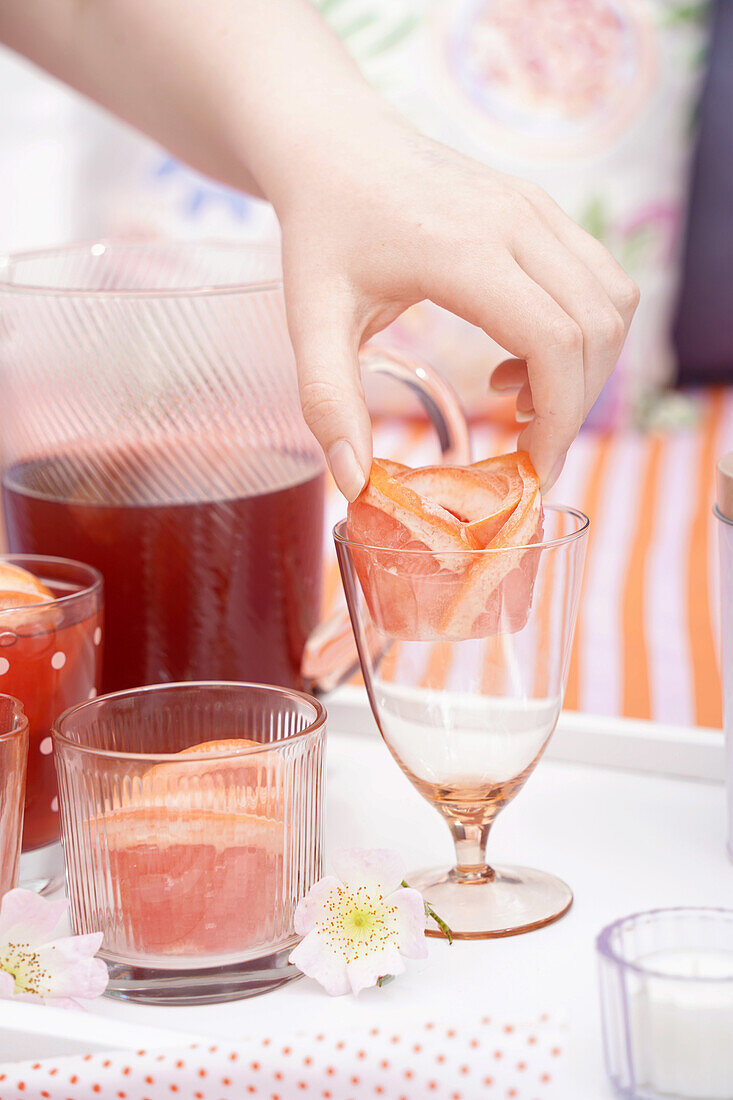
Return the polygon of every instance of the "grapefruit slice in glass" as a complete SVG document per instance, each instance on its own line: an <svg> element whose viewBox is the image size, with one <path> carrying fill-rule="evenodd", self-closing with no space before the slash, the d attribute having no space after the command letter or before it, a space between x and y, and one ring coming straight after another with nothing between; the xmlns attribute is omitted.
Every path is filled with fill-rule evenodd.
<svg viewBox="0 0 733 1100"><path fill-rule="evenodd" d="M0 630L21 631L28 632L38 628L48 630L53 629L58 619L57 612L48 607L35 611L27 610L39 604L50 604L55 598L53 592L47 587L31 572L5 561L0 561Z"/></svg>
<svg viewBox="0 0 733 1100"><path fill-rule="evenodd" d="M149 960L161 955L206 960L242 953L272 935L272 927L282 916L283 858L286 828L277 794L277 756L258 742L247 739L222 739L192 746L175 755L183 757L202 756L200 765L190 761L157 763L127 788L123 805L109 808L102 821L91 821L92 833L105 832L107 871L115 885L125 922L106 933L105 951L125 957ZM243 750L240 758L215 754Z"/></svg>
<svg viewBox="0 0 733 1100"><path fill-rule="evenodd" d="M364 546L352 548L354 562L375 626L391 636L406 639L471 638L520 629L527 617L539 558L530 545L542 537L542 505L538 478L527 455L520 453L486 460L467 467L438 466L412 470L375 459L368 486L347 511L348 537Z"/></svg>

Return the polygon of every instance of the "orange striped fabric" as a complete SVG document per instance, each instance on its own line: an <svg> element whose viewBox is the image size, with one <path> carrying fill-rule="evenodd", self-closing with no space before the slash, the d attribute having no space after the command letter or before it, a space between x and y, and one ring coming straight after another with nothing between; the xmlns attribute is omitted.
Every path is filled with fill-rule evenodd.
<svg viewBox="0 0 733 1100"><path fill-rule="evenodd" d="M696 395L697 419L692 427L656 434L583 432L569 454L566 467L552 495L555 500L576 506L590 514L591 530L575 645L570 666L565 706L590 713L651 719L669 723L720 727L722 723L717 613L717 534L713 512L716 458L733 448L733 391L711 390ZM428 425L386 420L375 425L375 452L414 465L437 461L437 446ZM474 454L478 457L510 449L512 442L505 429L482 423L473 426ZM343 599L329 533L327 541L327 604ZM438 646L423 675L434 687L447 671L445 655ZM343 503L334 489L329 500L329 523L343 515ZM493 673L491 647L487 648L483 673L484 689L490 691ZM397 662L399 647L394 646L388 660Z"/></svg>

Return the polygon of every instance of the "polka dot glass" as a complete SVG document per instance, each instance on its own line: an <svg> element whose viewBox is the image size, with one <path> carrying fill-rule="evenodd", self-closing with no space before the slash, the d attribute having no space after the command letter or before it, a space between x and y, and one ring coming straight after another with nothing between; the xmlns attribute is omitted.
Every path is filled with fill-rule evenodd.
<svg viewBox="0 0 733 1100"><path fill-rule="evenodd" d="M52 752L51 727L55 718L70 706L95 696L100 685L103 638L103 584L101 575L93 568L68 559L30 555L4 555L1 560L23 568L37 576L54 594L53 602L0 611L0 689L22 701L29 725L29 745L22 851L27 852L56 842L60 836L56 777Z"/></svg>
<svg viewBox="0 0 733 1100"><path fill-rule="evenodd" d="M0 694L0 897L17 884L23 814L23 798L25 786L28 745L28 722L21 703L11 696Z"/></svg>
<svg viewBox="0 0 733 1100"><path fill-rule="evenodd" d="M324 782L325 708L306 694L262 685L214 682L160 685L107 695L72 708L54 726L54 742L72 924L76 933L104 932L101 954L110 969L110 995L162 1003L192 1003L232 999L265 991L299 976L288 957L297 940L293 925L296 904L322 874L322 809Z"/></svg>

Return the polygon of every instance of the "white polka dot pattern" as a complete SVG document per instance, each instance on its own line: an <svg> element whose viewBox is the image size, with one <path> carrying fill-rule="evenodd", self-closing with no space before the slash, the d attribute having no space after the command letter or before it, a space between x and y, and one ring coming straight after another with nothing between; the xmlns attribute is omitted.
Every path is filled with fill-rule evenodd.
<svg viewBox="0 0 733 1100"><path fill-rule="evenodd" d="M219 1100L251 1096L267 1100L286 1100L301 1095L322 1100L428 1100L566 1100L569 1092L565 1075L564 1030L543 1018L531 1026L499 1025L484 1017L471 1024L452 1027L444 1022L410 1023L398 1030L387 1027L349 1028L342 1033L292 1034L252 1040L234 1047L226 1043L193 1045L180 1050L123 1052L0 1065L0 1100L65 1100L69 1097L107 1097L122 1100L170 1100L173 1095L198 1100Z"/></svg>
<svg viewBox="0 0 733 1100"><path fill-rule="evenodd" d="M50 736L45 738L40 742L39 748L41 755L50 755L53 749L52 740Z"/></svg>
<svg viewBox="0 0 733 1100"><path fill-rule="evenodd" d="M5 675L9 671L10 665L9 661L4 657L0 657L0 676Z"/></svg>
<svg viewBox="0 0 733 1100"><path fill-rule="evenodd" d="M56 670L62 669L66 663L66 654L61 651L56 651L51 658L51 665Z"/></svg>

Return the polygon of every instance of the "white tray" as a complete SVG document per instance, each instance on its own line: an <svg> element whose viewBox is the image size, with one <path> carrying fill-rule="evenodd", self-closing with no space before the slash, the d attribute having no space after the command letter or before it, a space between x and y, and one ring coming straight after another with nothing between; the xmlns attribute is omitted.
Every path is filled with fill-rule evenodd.
<svg viewBox="0 0 733 1100"><path fill-rule="evenodd" d="M4 1063L107 1051L182 1047L201 1040L201 1036L157 1026L140 1025L121 1020L108 1019L89 1011L55 1008L33 1003L0 1001L0 1064Z"/></svg>

